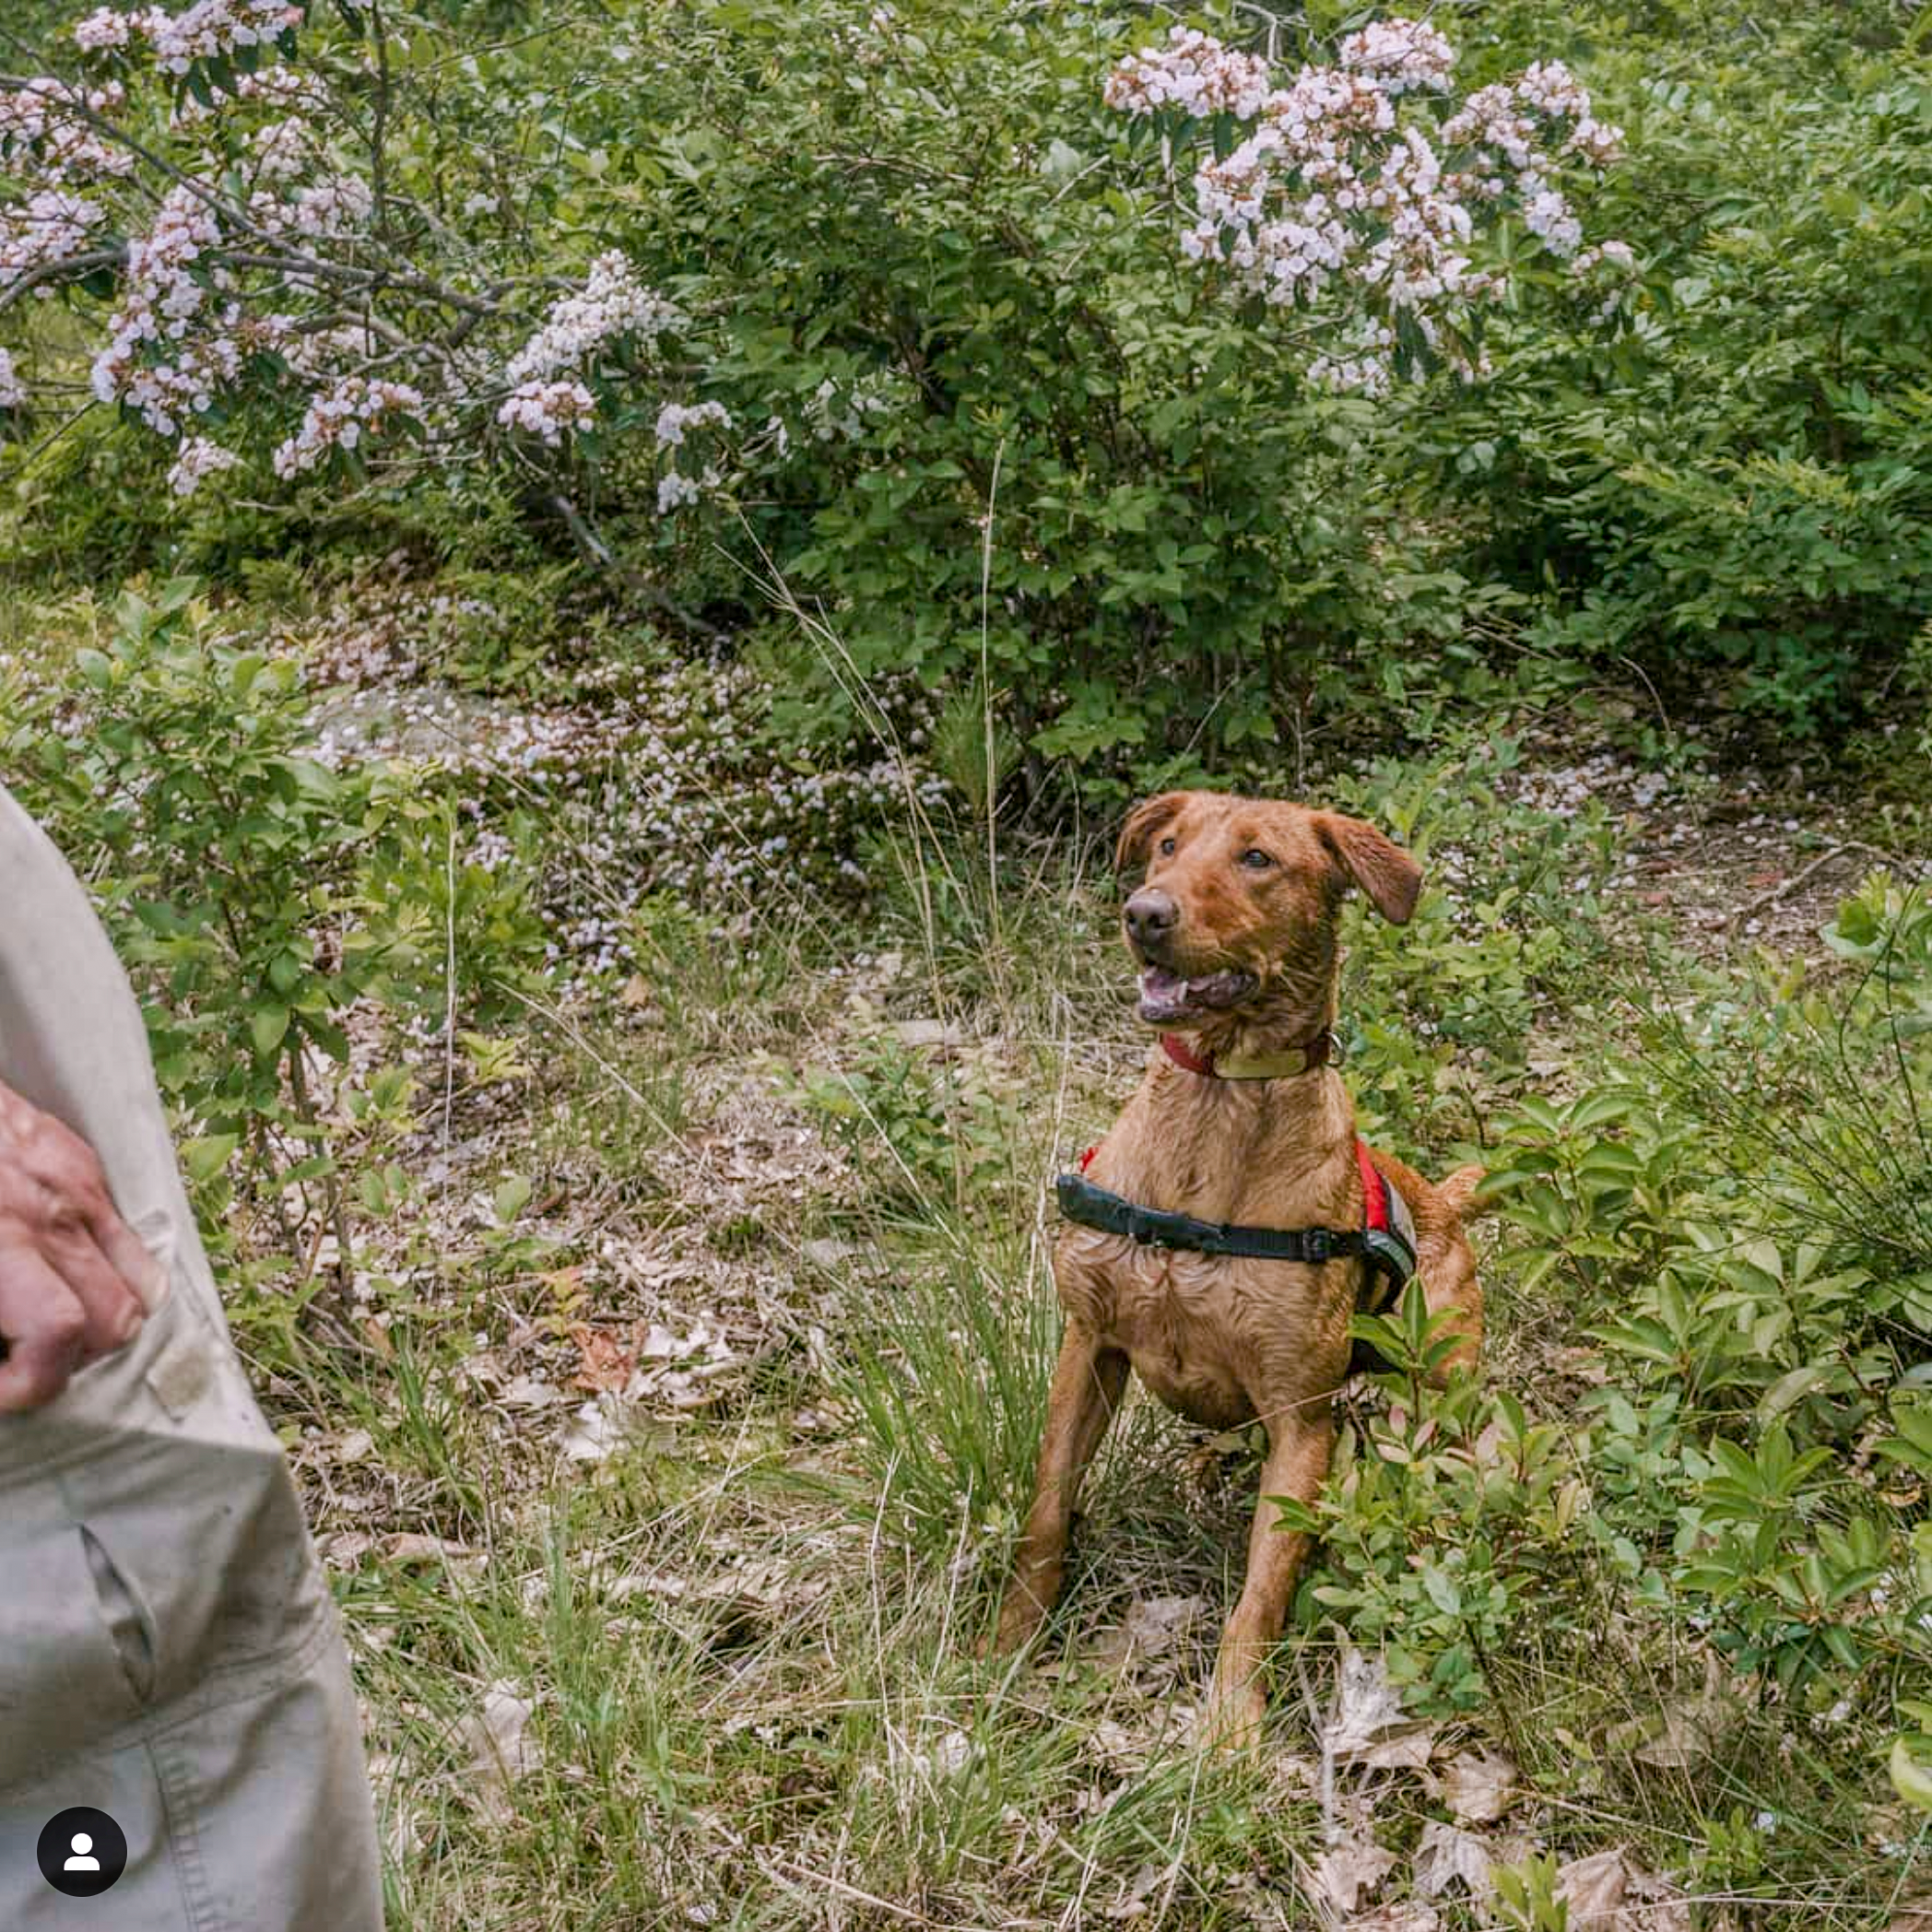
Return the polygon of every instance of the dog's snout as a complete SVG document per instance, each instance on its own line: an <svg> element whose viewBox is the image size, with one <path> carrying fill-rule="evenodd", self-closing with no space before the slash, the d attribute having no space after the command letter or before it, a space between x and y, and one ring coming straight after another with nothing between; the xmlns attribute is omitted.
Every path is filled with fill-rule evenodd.
<svg viewBox="0 0 1932 1932"><path fill-rule="evenodd" d="M1133 893L1125 903L1124 918L1128 938L1136 946L1144 949L1158 946L1171 936L1178 923L1180 908L1169 894L1156 888L1143 887Z"/></svg>

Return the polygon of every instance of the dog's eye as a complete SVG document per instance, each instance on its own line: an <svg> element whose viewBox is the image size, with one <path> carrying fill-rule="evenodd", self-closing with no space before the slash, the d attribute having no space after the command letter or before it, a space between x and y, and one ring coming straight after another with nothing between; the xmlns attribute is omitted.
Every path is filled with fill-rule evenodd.
<svg viewBox="0 0 1932 1932"><path fill-rule="evenodd" d="M1241 856L1240 863L1244 866L1254 869L1265 869L1272 866L1274 862L1269 854L1256 848L1249 848Z"/></svg>
<svg viewBox="0 0 1932 1932"><path fill-rule="evenodd" d="M1160 843L1159 848L1160 854L1164 856L1172 855L1176 848L1176 842L1172 837L1163 839Z"/></svg>

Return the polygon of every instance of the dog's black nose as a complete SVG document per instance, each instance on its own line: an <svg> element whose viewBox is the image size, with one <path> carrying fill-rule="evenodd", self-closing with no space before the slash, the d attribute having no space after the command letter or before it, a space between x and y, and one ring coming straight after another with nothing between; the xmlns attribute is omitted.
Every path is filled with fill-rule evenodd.
<svg viewBox="0 0 1932 1932"><path fill-rule="evenodd" d="M1178 923L1179 907L1169 894L1156 888L1143 887L1133 893L1125 903L1124 917L1128 938L1137 947L1144 950L1160 945L1171 936Z"/></svg>

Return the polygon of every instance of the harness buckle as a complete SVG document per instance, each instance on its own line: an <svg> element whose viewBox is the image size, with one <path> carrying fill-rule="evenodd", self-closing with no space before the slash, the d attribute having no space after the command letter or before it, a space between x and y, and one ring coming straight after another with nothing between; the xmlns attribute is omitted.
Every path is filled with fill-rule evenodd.
<svg viewBox="0 0 1932 1932"><path fill-rule="evenodd" d="M1317 1264L1325 1263L1333 1257L1334 1251L1332 1231L1325 1228L1307 1230L1303 1237L1308 1260Z"/></svg>

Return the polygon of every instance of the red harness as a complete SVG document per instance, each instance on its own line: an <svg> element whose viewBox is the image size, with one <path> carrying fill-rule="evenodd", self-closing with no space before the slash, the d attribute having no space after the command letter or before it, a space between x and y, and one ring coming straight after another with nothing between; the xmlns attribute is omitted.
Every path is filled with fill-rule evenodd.
<svg viewBox="0 0 1932 1932"><path fill-rule="evenodd" d="M1314 1241L1322 1243L1322 1259L1331 1252L1362 1254L1369 1262L1366 1302L1372 1307L1392 1297L1415 1272L1418 1241L1408 1203L1375 1166L1367 1144L1357 1136L1355 1151L1363 1195L1363 1224L1360 1235L1338 1235L1325 1230L1286 1231L1250 1229L1199 1222L1189 1217L1140 1208L1086 1182L1083 1176L1100 1149L1090 1146L1079 1157L1078 1176L1065 1175L1057 1184L1062 1208L1069 1217L1108 1231L1127 1232L1134 1240L1220 1254L1271 1255L1278 1258L1309 1258L1304 1251ZM1215 1078L1213 1058L1197 1054L1179 1036L1165 1034L1160 1043L1169 1058L1189 1072ZM1325 1032L1303 1048L1308 1067L1322 1065L1328 1056L1330 1036Z"/></svg>
<svg viewBox="0 0 1932 1932"><path fill-rule="evenodd" d="M1354 1145L1364 1195L1364 1226L1366 1230L1384 1233L1397 1232L1392 1226L1390 1211L1391 1185L1374 1165L1367 1143L1358 1137ZM1087 1148L1078 1158L1078 1169L1083 1175L1099 1150L1099 1143Z"/></svg>

